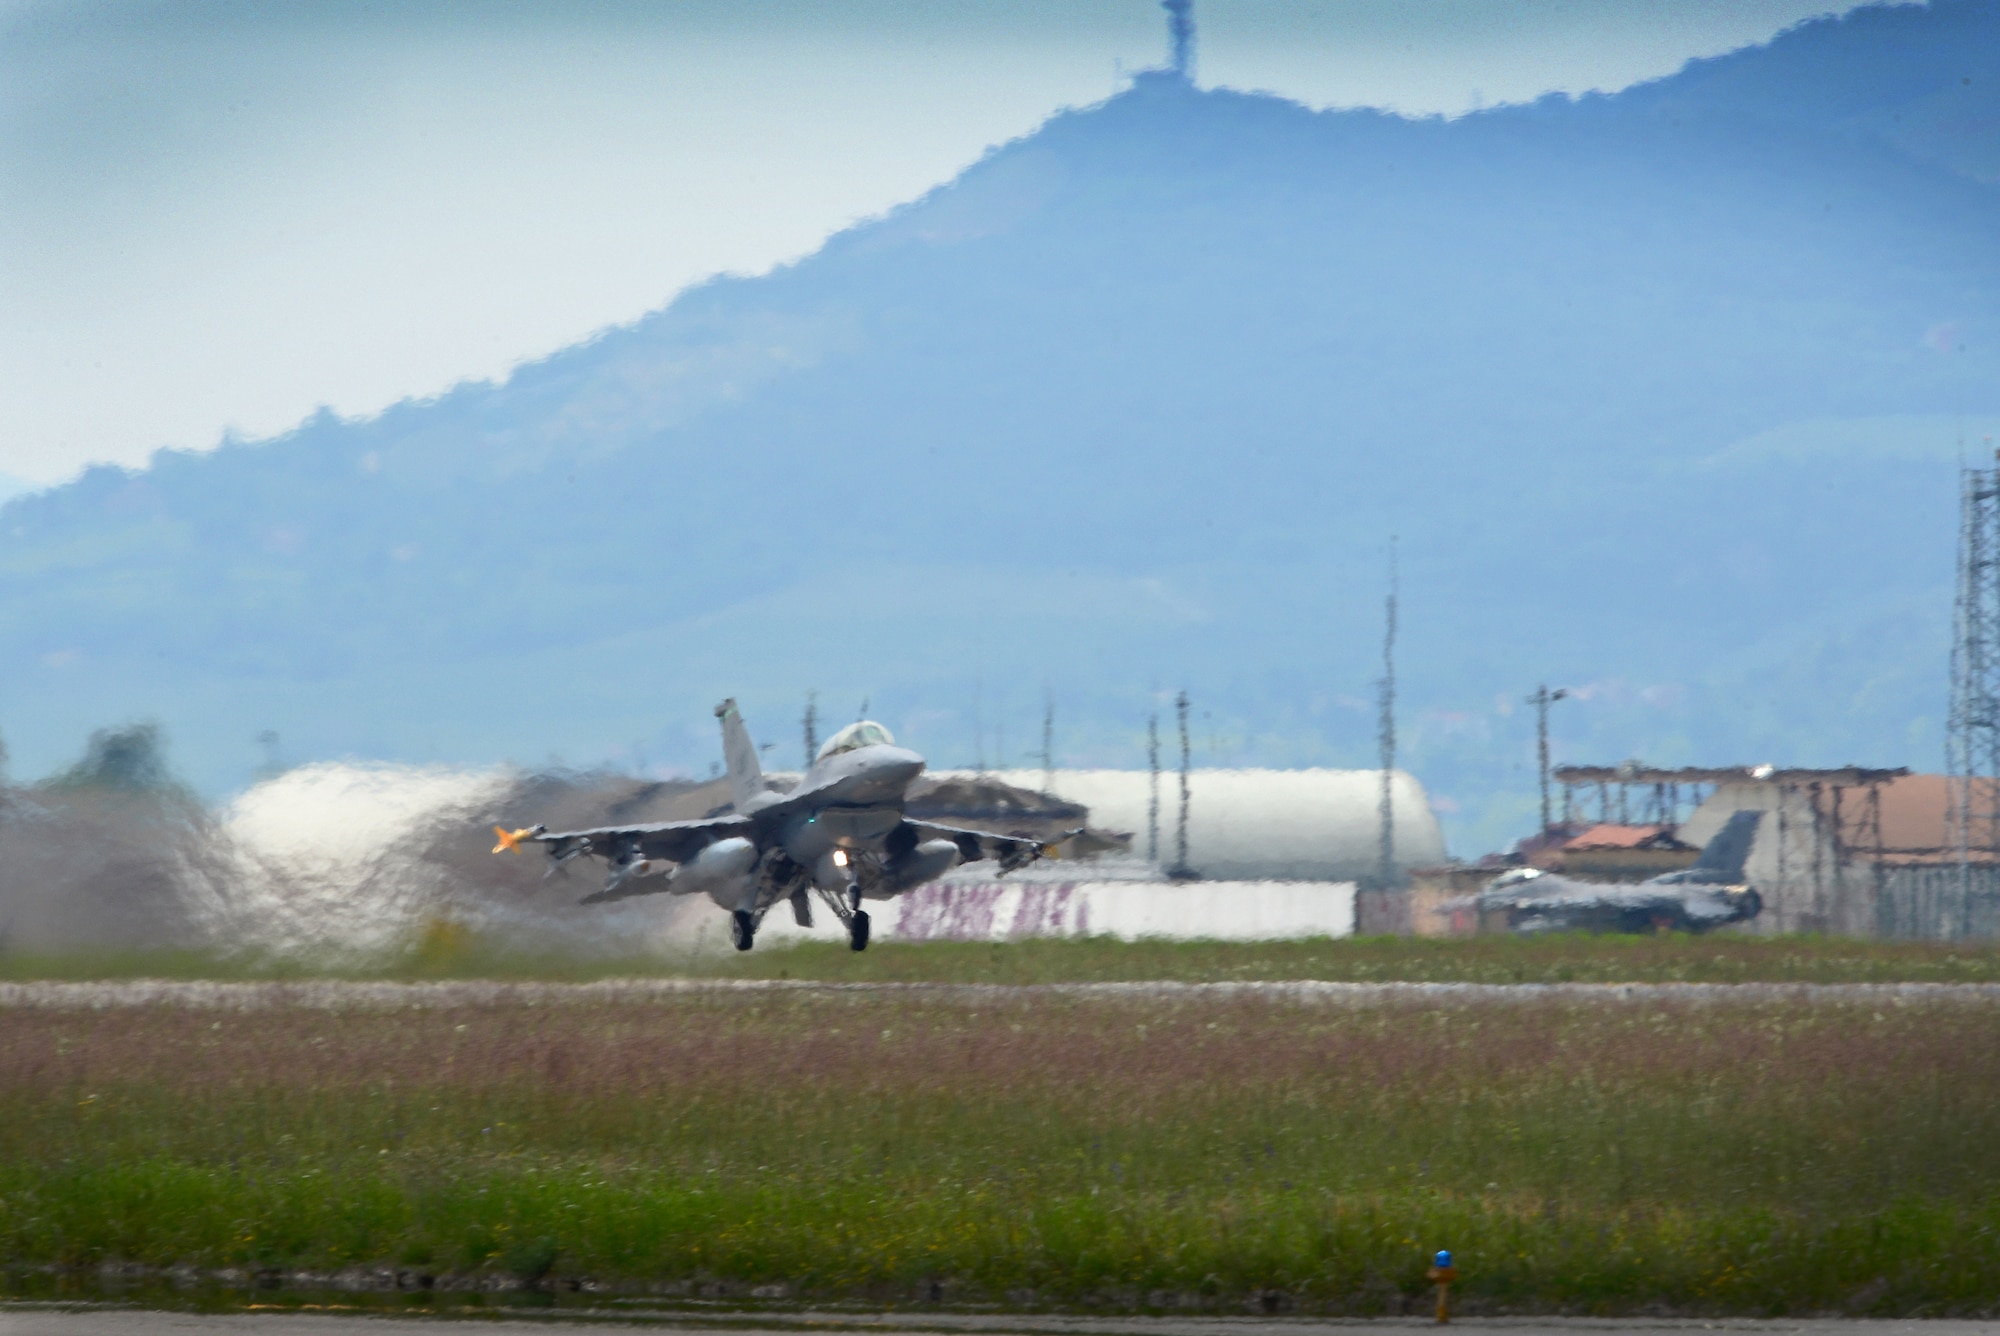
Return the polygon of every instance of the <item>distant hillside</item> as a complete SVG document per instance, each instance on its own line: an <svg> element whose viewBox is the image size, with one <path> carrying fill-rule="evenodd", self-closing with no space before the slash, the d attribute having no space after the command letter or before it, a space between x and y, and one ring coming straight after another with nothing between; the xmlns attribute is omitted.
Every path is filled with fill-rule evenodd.
<svg viewBox="0 0 2000 1336"><path fill-rule="evenodd" d="M643 320L489 383L350 423L322 414L280 439L160 456L143 472L104 469L0 509L0 725L23 772L54 769L92 727L136 716L162 720L182 766L211 793L247 782L268 728L286 759L645 761L705 773L716 750L707 705L734 693L776 759L792 764L806 690L842 717L863 701L941 765L1037 749L1044 687L1057 699L1059 764L1140 765L1155 689L1191 688L1198 764L1370 764L1386 541L1398 534L1404 570L1403 757L1443 803L1456 846L1472 853L1516 828L1532 802L1532 730L1515 702L1539 680L1588 688L1556 716L1568 757L1936 765L1940 743L1958 434L2000 424L2000 2L1857 11L1616 96L1548 100L1447 121L1333 112L1151 76L1105 104L1060 115L927 196L766 277L710 282Z"/></svg>

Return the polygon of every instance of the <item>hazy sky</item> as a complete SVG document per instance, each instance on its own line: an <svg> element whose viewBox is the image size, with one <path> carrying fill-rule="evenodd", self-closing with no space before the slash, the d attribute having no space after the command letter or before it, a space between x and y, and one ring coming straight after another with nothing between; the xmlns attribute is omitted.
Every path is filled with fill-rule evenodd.
<svg viewBox="0 0 2000 1336"><path fill-rule="evenodd" d="M256 437L288 428L323 403L348 416L487 376L661 305L679 288L719 271L756 272L809 251L834 230L914 196L1061 108L1103 100L1126 72L1164 58L1164 22L1154 0L550 0L161 0L0 0L0 473L52 482L95 460L137 464L160 445L209 447L227 430ZM1785 0L1198 0L1200 83L1276 91L1308 103L1448 114L1556 90L1619 89L1847 4Z"/></svg>

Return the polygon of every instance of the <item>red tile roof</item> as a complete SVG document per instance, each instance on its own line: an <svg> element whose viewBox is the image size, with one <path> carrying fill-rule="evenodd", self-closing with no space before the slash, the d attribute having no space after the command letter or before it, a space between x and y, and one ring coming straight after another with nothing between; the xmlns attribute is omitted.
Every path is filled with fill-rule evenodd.
<svg viewBox="0 0 2000 1336"><path fill-rule="evenodd" d="M1685 848L1674 836L1672 828L1658 825L1624 825L1608 823L1591 826L1562 845L1564 851L1658 848Z"/></svg>

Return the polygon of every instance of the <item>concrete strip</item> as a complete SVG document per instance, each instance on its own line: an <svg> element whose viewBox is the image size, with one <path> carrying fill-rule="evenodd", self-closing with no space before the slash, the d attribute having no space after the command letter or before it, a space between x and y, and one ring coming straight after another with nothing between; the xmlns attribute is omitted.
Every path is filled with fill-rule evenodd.
<svg viewBox="0 0 2000 1336"><path fill-rule="evenodd" d="M684 997L782 993L838 996L878 994L983 1004L1041 998L1092 1000L1216 1000L1251 998L1301 1005L1438 1007L1549 1003L1706 1005L1781 1002L1891 1005L2000 1002L2000 983L1767 983L1495 984L1404 982L1114 982L1039 984L855 983L784 980L638 978L576 983L465 981L411 982L332 980L301 982L222 982L161 980L0 982L0 1009L95 1010L160 1007L229 1011L276 1009L377 1010L644 1003Z"/></svg>

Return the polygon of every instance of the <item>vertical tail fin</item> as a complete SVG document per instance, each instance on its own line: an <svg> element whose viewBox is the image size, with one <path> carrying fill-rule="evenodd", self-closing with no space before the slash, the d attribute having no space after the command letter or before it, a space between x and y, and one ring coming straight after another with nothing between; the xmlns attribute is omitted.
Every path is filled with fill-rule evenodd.
<svg viewBox="0 0 2000 1336"><path fill-rule="evenodd" d="M1702 874L1699 880L1729 883L1740 882L1763 812L1756 810L1736 811L1703 848L1691 871Z"/></svg>
<svg viewBox="0 0 2000 1336"><path fill-rule="evenodd" d="M738 812L745 811L751 799L763 792L761 769L755 747L750 738L734 699L729 698L715 708L715 714L721 722L723 750L733 802Z"/></svg>

